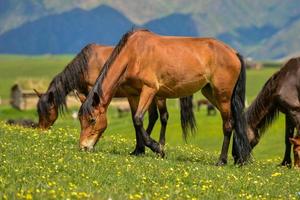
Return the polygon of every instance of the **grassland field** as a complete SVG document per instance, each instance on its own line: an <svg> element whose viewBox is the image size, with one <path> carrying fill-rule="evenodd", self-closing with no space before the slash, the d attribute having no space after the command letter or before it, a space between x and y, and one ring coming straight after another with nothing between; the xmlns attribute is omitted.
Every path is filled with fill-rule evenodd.
<svg viewBox="0 0 300 200"><path fill-rule="evenodd" d="M115 108L109 108L109 125L103 139L97 144L95 152L87 153L78 151L79 121L72 118L70 113L79 108L69 108L70 112L59 118L51 130L47 131L34 130L4 125L4 121L10 118L29 118L37 121L36 110L18 111L7 105L0 105L0 156L0 198L5 199L107 199L300 199L300 170L276 166L281 162L284 151L284 118L281 114L279 119L272 125L253 152L253 163L241 168L234 166L230 155L228 167L214 167L219 154L223 137L221 129L221 120L219 115L206 117L206 110L195 111L198 126L197 133L189 138L187 144L183 139L181 133L178 101L172 98L168 103L169 118L166 137L166 159L160 159L148 149L145 156L137 157L128 156L135 146L135 136L130 114L118 119ZM8 99L10 88L15 81L22 79L42 79L49 83L54 75L61 71L73 57L69 55L55 56L50 55L33 57L8 55L0 55L0 95L2 99ZM264 83L278 68L273 66L259 70L247 70L247 99L249 104L255 98ZM153 137L157 139L160 127L159 120L153 132ZM193 99L202 98L201 94L197 93Z"/></svg>

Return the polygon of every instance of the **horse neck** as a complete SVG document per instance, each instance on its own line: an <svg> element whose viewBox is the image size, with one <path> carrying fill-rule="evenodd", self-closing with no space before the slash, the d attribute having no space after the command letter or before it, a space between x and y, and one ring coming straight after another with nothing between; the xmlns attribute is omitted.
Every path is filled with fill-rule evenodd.
<svg viewBox="0 0 300 200"><path fill-rule="evenodd" d="M246 113L246 118L249 129L250 127L254 133L258 134L257 137L261 137L260 136L265 130L268 126L273 120L278 112L278 110L275 104L274 103L274 97L275 96L272 95L268 96L264 96L262 97L258 96L256 100L252 103Z"/></svg>
<svg viewBox="0 0 300 200"><path fill-rule="evenodd" d="M258 126L261 122L267 115L269 113L270 107L271 106L266 105L268 106L263 109L265 110L261 110L259 113L259 115L256 115L255 120L256 121L250 121L252 122L251 126L253 129L257 129L259 128Z"/></svg>
<svg viewBox="0 0 300 200"><path fill-rule="evenodd" d="M104 76L101 86L100 85L102 92L100 98L101 104L105 107L107 107L111 100L118 87L125 78L124 75L125 70L126 72L127 64L127 57L126 57L123 52L123 56L121 53L118 57L112 64L109 68L106 74L104 74L105 78Z"/></svg>
<svg viewBox="0 0 300 200"><path fill-rule="evenodd" d="M66 87L66 80L59 78L58 80L52 81L47 91L48 95L49 94L52 92L54 96L54 104L57 108L56 109L65 103L66 98L68 94L76 88L68 87Z"/></svg>

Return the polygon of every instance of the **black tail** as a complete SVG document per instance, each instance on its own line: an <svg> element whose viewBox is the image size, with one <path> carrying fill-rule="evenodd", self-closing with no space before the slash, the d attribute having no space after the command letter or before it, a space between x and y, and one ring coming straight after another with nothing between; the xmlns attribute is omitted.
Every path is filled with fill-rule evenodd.
<svg viewBox="0 0 300 200"><path fill-rule="evenodd" d="M233 92L231 103L231 107L233 119L234 130L233 143L234 143L236 152L239 159L238 162L245 162L250 158L251 148L249 142L247 138L246 127L246 121L244 112L245 104L246 73L246 69L245 64L243 58L240 54L236 54L240 60L241 64L241 69L239 77Z"/></svg>
<svg viewBox="0 0 300 200"><path fill-rule="evenodd" d="M180 105L181 121L181 125L183 133L183 134L185 141L188 135L189 131L188 129L190 129L190 131L192 134L196 132L196 127L197 129L196 122L193 110L193 96L189 96L187 97L180 98Z"/></svg>

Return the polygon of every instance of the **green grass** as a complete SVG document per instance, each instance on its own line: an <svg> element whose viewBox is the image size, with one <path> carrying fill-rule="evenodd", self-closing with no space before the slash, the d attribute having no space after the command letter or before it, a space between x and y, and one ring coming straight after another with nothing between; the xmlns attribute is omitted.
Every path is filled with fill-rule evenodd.
<svg viewBox="0 0 300 200"><path fill-rule="evenodd" d="M281 160L277 158L258 160L252 164L239 168L230 164L225 167L217 167L213 165L218 156L217 152L211 152L194 145L167 145L167 159L160 159L148 150L146 155L142 157L133 157L128 155L134 144L133 140L129 140L118 134L110 134L104 137L93 153L80 152L77 148L78 136L77 129L68 128L64 129L58 128L43 133L27 129L11 127L1 124L0 135L1 164L0 169L0 195L9 199L19 198L50 199L82 198L103 199L198 199L233 199L237 198L244 199L251 197L257 199L269 198L296 199L300 180L299 171L275 166Z"/></svg>
<svg viewBox="0 0 300 200"><path fill-rule="evenodd" d="M110 108L108 113L109 125L107 130L93 153L78 152L79 126L79 121L71 119L70 112L59 118L53 129L45 132L8 126L0 122L0 197L11 199L19 198L50 199L84 198L99 199L193 199L244 199L248 198L261 199L298 199L297 194L300 190L299 185L300 178L298 170L281 167L277 167L282 158L284 150L284 119L282 115L270 128L253 152L254 162L241 168L233 166L233 162L230 155L228 167L217 167L213 165L218 157L223 137L221 130L221 120L219 115L207 117L204 108L199 112L195 111L198 124L198 130L196 135L189 138L186 145L181 135L178 104L177 100L168 100L168 108L170 115L167 131L166 159L159 159L149 149L143 157L132 157L127 154L133 150L135 134L129 114L122 118L118 118L115 108ZM1 87L1 89L9 86L16 77L24 78L25 74L30 78L42 77L50 81L53 74L58 73L71 58L64 56L30 58L26 57L0 56L0 66L2 71L3 63L8 63L5 68L10 70L12 74L0 75L7 80ZM247 98L249 102L253 100L264 83L277 68L268 68L258 71L247 71ZM36 110L22 112L12 109L8 106L1 106L0 111L0 120L4 121L9 118L29 118L37 121ZM157 139L160 127L159 120L153 132L153 137ZM24 66L24 73L17 72L20 65ZM1 90L3 97L8 96L8 90ZM79 108L71 108L69 112L76 111ZM201 94L197 94L195 99L200 98ZM34 70L38 71L30 73Z"/></svg>
<svg viewBox="0 0 300 200"><path fill-rule="evenodd" d="M63 68L72 58L72 56L32 56L30 57L24 56L4 55L0 55L0 71L1 69L0 78L1 82L0 87L0 96L3 98L8 98L11 86L19 80L34 79L44 79L49 82L53 76L60 72Z"/></svg>

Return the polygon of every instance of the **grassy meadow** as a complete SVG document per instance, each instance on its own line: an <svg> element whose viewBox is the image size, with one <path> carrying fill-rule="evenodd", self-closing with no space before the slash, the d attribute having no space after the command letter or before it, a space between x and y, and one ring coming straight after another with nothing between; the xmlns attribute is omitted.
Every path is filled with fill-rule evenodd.
<svg viewBox="0 0 300 200"><path fill-rule="evenodd" d="M214 166L220 151L223 137L221 129L221 120L219 114L207 117L205 108L195 112L197 118L198 130L196 135L191 137L185 143L181 135L178 100L168 100L169 119L166 137L166 159L160 159L147 148L146 155L139 157L128 156L135 146L134 135L130 113L119 119L115 108L109 108L109 125L102 140L98 143L94 152L88 153L78 151L79 122L71 117L71 113L79 108L69 108L70 112L59 118L52 129L47 131L35 130L9 126L4 123L8 118L29 118L37 121L37 115L35 109L22 112L13 109L8 105L0 105L0 169L0 198L5 199L79 199L83 198L92 199L300 199L300 179L299 170L276 166L281 162L284 151L284 119L282 115L267 132L253 152L254 162L241 168L234 166L230 155L228 165L224 167L218 167ZM69 62L72 56L48 56L30 57L22 56L0 55L0 95L3 100L8 98L11 85L17 81L26 79L43 80L47 82ZM247 70L247 99L249 103L254 99L264 83L278 68L270 67L258 71L252 70ZM153 137L157 139L160 126L159 120L153 132ZM200 93L195 95L194 100L202 98Z"/></svg>

